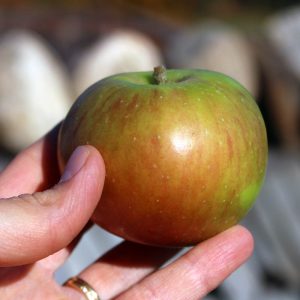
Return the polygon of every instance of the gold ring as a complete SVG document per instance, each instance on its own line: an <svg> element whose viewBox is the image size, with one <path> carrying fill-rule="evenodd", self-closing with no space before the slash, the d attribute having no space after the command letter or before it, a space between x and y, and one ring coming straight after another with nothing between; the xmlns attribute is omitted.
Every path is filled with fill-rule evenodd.
<svg viewBox="0 0 300 300"><path fill-rule="evenodd" d="M88 300L100 300L100 298L95 290L86 282L80 278L78 277L73 277L69 279L64 283L64 286L72 288L84 294L85 298Z"/></svg>

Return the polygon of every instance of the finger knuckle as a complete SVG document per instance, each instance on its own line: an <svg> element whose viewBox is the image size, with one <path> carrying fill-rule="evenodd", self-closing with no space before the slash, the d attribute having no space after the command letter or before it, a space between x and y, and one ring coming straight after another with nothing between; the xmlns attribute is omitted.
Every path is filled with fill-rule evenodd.
<svg viewBox="0 0 300 300"><path fill-rule="evenodd" d="M196 288L199 293L201 289L201 294L207 294L212 288L211 283L209 279L210 277L208 273L209 273L209 268L206 267L206 264L209 265L209 261L204 262L202 259L199 263L199 258L195 255L192 253L188 253L182 257L182 261L185 266L186 272L185 276L189 286L192 287Z"/></svg>
<svg viewBox="0 0 300 300"><path fill-rule="evenodd" d="M36 192L32 194L22 194L16 197L18 198L18 199L28 203L29 204L37 204L41 206L48 206L53 204L55 200L55 198L50 195L52 194L48 191L46 192Z"/></svg>

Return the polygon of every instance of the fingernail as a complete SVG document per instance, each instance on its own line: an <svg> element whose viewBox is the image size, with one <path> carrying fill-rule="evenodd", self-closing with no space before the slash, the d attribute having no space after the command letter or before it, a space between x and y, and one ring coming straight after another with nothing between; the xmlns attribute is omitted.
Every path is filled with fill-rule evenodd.
<svg viewBox="0 0 300 300"><path fill-rule="evenodd" d="M73 177L78 173L85 163L89 155L89 151L87 147L83 146L78 146L72 154L65 168L63 175L61 176L60 183L70 180Z"/></svg>

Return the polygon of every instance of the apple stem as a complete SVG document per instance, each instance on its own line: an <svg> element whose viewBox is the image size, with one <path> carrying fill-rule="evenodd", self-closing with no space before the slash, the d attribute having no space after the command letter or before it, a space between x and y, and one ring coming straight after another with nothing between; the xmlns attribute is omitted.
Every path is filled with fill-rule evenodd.
<svg viewBox="0 0 300 300"><path fill-rule="evenodd" d="M167 82L167 76L166 69L165 67L161 65L162 66L158 66L154 68L153 76L155 81L156 81L157 84L162 84Z"/></svg>

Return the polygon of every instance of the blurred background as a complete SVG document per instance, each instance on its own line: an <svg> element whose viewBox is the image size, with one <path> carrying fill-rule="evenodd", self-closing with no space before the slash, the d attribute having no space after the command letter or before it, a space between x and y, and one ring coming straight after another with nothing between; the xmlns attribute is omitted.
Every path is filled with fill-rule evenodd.
<svg viewBox="0 0 300 300"><path fill-rule="evenodd" d="M243 223L252 231L256 244L254 256L210 295L206 299L253 300L300 299L300 162L299 158L300 130L300 2L295 0L202 0L173 1L169 0L112 0L108 1L82 0L72 1L2 0L0 6L0 171L6 166L15 154L41 136L63 118L78 95L93 82L111 74L127 71L150 70L156 65L163 64L170 68L205 68L223 72L235 78L251 91L262 111L266 122L269 140L270 155L265 184L257 202ZM70 258L56 274L59 283L76 273L121 240L94 226L80 243Z"/></svg>

